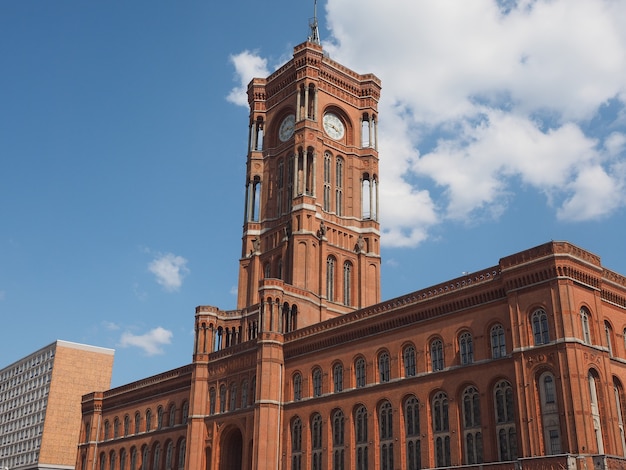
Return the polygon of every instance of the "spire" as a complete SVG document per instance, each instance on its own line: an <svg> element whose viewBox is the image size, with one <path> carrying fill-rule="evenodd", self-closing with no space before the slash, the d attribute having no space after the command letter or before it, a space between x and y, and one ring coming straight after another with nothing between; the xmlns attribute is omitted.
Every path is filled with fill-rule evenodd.
<svg viewBox="0 0 626 470"><path fill-rule="evenodd" d="M314 17L309 21L310 33L309 38L308 36L308 41L316 44L321 46L319 35L317 16L317 0L314 0Z"/></svg>

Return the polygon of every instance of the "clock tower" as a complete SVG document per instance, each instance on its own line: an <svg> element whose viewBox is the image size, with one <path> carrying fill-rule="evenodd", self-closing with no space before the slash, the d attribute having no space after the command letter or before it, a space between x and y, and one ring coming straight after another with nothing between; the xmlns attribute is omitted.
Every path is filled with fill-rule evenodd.
<svg viewBox="0 0 626 470"><path fill-rule="evenodd" d="M245 311L261 311L259 330L284 333L380 302L380 240L378 202L377 106L381 88L379 79L371 74L361 75L334 61L322 50L314 18L308 40L294 48L293 58L268 77L253 79L247 88L250 111L246 179L246 193L237 309Z"/></svg>

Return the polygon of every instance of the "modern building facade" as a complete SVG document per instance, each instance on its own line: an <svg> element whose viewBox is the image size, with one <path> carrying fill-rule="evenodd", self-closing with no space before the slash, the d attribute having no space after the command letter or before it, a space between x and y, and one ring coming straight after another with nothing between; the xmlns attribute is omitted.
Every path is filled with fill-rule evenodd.
<svg viewBox="0 0 626 470"><path fill-rule="evenodd" d="M73 469L75 465L81 415L81 396L91 390L110 387L114 355L114 350L57 340L53 343L31 354L0 370L0 469Z"/></svg>
<svg viewBox="0 0 626 470"><path fill-rule="evenodd" d="M246 176L246 194L237 310L226 311L210 306L196 307L192 364L119 388L84 396L81 438L77 458L78 469L119 470L322 470L411 469L481 465L496 469L543 468L622 468L626 463L626 442L623 419L626 414L626 278L603 267L597 256L566 242L552 242L503 258L493 267L387 301L380 302L377 121L381 83L373 74L360 75L329 58L321 48L314 24L308 41L295 47L292 60L268 77L249 84L250 121Z"/></svg>

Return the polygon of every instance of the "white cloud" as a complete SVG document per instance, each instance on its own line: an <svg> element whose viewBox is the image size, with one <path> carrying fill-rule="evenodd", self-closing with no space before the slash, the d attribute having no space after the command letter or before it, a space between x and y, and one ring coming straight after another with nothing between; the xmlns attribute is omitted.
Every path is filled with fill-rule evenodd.
<svg viewBox="0 0 626 470"><path fill-rule="evenodd" d="M110 331L115 331L120 329L120 326L117 324L113 322L106 321L102 321L102 326L106 329Z"/></svg>
<svg viewBox="0 0 626 470"><path fill-rule="evenodd" d="M182 285L183 277L189 273L189 269L187 267L187 260L183 257L168 253L165 254L161 255L149 263L148 268L156 277L157 282L164 287L165 290L171 292L178 291Z"/></svg>
<svg viewBox="0 0 626 470"><path fill-rule="evenodd" d="M157 327L142 335L135 335L129 332L124 332L121 336L119 343L119 347L137 347L143 350L145 354L151 356L165 353L162 346L170 344L173 336L172 332L161 327Z"/></svg>
<svg viewBox="0 0 626 470"><path fill-rule="evenodd" d="M227 97L227 100L237 105L244 106L248 106L248 102L246 93L249 82L256 77L266 77L269 73L267 66L267 60L250 51L245 51L238 54L230 56L230 60L234 65L236 74L236 78L239 83L237 87L233 88Z"/></svg>
<svg viewBox="0 0 626 470"><path fill-rule="evenodd" d="M609 0L473 0L469 2L442 0L411 2L400 0L362 0L357 10L349 0L327 0L326 16L332 36L323 45L332 58L355 70L374 73L382 79L383 90L379 108L380 115L381 215L384 234L382 241L388 246L414 246L430 236L433 227L447 220L479 220L483 217L498 218L515 200L522 187L545 195L546 206L562 221L581 221L607 217L625 206L626 128L626 3ZM245 52L240 61L244 64L267 64ZM234 62L240 75L253 69ZM609 102L614 114L605 112ZM262 67L255 70L262 78ZM245 74L242 84L251 78Z"/></svg>

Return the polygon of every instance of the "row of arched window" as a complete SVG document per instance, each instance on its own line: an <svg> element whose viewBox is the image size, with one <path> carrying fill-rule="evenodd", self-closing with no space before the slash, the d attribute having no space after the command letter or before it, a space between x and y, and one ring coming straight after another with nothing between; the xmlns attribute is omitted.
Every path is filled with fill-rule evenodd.
<svg viewBox="0 0 626 470"><path fill-rule="evenodd" d="M115 417L112 422L108 418L104 422L104 440L114 439L122 437L127 437L132 434L136 434L158 430L169 427L173 427L177 425L187 425L189 404L186 400L182 406L180 417L177 420L177 409L175 404L171 404L166 411L163 406L158 407L155 415L150 408L146 410L142 418L142 414L138 411L134 414L134 418L131 421L131 416L127 414L123 417L123 422L119 417ZM90 440L90 429L88 423L85 432L86 440Z"/></svg>
<svg viewBox="0 0 626 470"><path fill-rule="evenodd" d="M374 467L384 470L398 469L401 461L405 462L404 469L415 470L429 466L427 462L422 463L422 445L433 445L432 453L437 467L451 466L451 439L455 438L456 430L452 430L450 424L450 399L445 391L437 391L432 396L429 403L430 413L426 416L424 406L415 395L409 395L403 401L399 414L388 400L384 400L377 406L374 423L365 405L357 404L347 416L341 408L334 409L328 418L324 418L317 412L312 414L305 423L300 416L293 417L290 422L291 470L306 468L302 460L310 454L311 464L310 468L321 469L325 448L331 451L332 469L339 470L349 468L348 459L352 461L356 470L364 470ZM498 458L501 462L517 459L517 435L513 391L511 384L508 380L500 380L494 385L489 404L495 425L492 438L498 442ZM481 395L474 385L462 389L458 412L461 429L459 433L465 465L483 463L483 418ZM353 448L354 455L346 456L346 448ZM353 441L348 447L345 439L348 434ZM345 432L348 425L352 428L350 433Z"/></svg>
<svg viewBox="0 0 626 470"><path fill-rule="evenodd" d="M342 277L337 276L338 264L336 257L332 256L327 257L326 276L326 296L328 301L337 302L341 297L341 304L348 306L353 305L352 299L353 283L353 264L349 261L343 262ZM339 284L339 279L341 279L341 284Z"/></svg>
<svg viewBox="0 0 626 470"><path fill-rule="evenodd" d="M156 442L150 446L144 445L139 449L133 445L128 452L124 448L108 452L100 452L98 459L98 470L183 470L185 465L186 440L182 437L176 445L172 440L165 441L164 452L160 443ZM82 470L87 470L86 459L85 455L82 462Z"/></svg>
<svg viewBox="0 0 626 470"><path fill-rule="evenodd" d="M601 343L593 325L594 325L592 313L588 308L583 306L580 310L581 328L583 342L589 345ZM604 338L608 351L611 356L615 356L614 345L615 343L613 329L611 322L605 319L603 323L603 330ZM623 328L624 351L626 351L626 327Z"/></svg>
<svg viewBox="0 0 626 470"><path fill-rule="evenodd" d="M224 383L219 386L219 397L215 387L211 387L209 391L209 414L214 416L217 412L222 413L247 408L254 405L255 400L256 382L256 378L254 375L249 383L247 379L242 380L240 385L234 381L228 386Z"/></svg>

